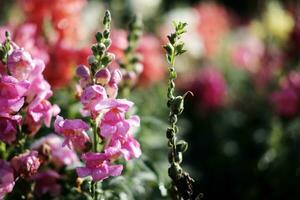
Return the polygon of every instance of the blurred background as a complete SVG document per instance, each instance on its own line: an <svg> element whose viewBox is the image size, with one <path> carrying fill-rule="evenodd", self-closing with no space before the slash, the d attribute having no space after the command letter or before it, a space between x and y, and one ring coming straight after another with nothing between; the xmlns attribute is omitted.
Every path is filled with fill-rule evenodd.
<svg viewBox="0 0 300 200"><path fill-rule="evenodd" d="M115 187L124 194L124 199L168 199L165 195L169 182L167 175L167 142L165 132L167 126L168 110L166 106L166 73L167 67L162 46L166 41L166 35L172 31L172 20L180 20L188 23L188 31L184 37L187 52L176 60L176 68L179 73L176 85L179 95L190 89L195 97L187 97L184 114L179 119L180 136L189 142L189 149L184 155L184 167L196 180L198 190L204 194L204 199L213 200L225 199L238 200L280 200L284 199L295 200L300 198L300 63L300 2L296 0L273 1L253 0L231 0L209 1L187 0L19 0L0 0L0 40L3 40L5 30L9 30L15 42L46 62L45 76L55 90L52 101L61 106L64 118L74 118L80 115L78 102L75 97L76 81L74 75L74 70L77 64L87 62L85 58L89 55L94 33L101 28L101 18L107 8L111 10L113 19L112 44L110 50L116 54L117 60L123 58L127 45L126 32L129 20L136 14L142 14L144 25L144 34L139 42L138 51L142 59L143 71L133 81L132 90L128 98L136 103L136 111L141 117L142 125L137 137L141 144L143 152L143 158L128 164L124 177L110 182L107 187ZM117 66L118 62L112 64Z"/></svg>

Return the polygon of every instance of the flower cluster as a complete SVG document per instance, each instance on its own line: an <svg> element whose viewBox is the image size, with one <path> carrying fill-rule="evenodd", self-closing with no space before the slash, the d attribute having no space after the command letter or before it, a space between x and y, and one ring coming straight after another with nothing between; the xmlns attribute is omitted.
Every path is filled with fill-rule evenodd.
<svg viewBox="0 0 300 200"><path fill-rule="evenodd" d="M36 174L42 162L38 152L34 150L25 150L25 138L32 137L36 134L43 124L50 128L51 118L59 113L60 110L57 105L53 105L49 102L49 98L53 95L49 84L44 78L42 73L45 67L44 62L38 59L32 58L30 54L11 40L8 33L6 31L6 38L0 46L0 56L2 69L0 75L0 140L8 145L16 147L16 151L21 153L12 155L9 163L0 159L1 182L0 189L0 200L8 192L12 191L15 179L20 178L29 179Z"/></svg>
<svg viewBox="0 0 300 200"><path fill-rule="evenodd" d="M298 112L299 114L300 93L300 76L299 72L292 71L283 79L280 90L276 91L273 92L270 97L270 100L274 108L274 111L281 116L286 117L294 117Z"/></svg>
<svg viewBox="0 0 300 200"><path fill-rule="evenodd" d="M78 67L76 73L80 80L80 89L78 95L83 106L81 111L82 115L91 119L89 124L80 119L76 119L70 120L57 116L54 124L56 132L64 136L65 140L63 144L71 148L79 149L84 152L81 158L84 162L85 166L77 168L77 173L79 177L91 176L94 182L100 181L111 176L117 176L121 174L123 166L114 163L121 155L127 160L141 156L140 144L133 138L134 128L139 126L139 117L134 115L127 118L129 109L133 106L132 102L125 99L117 99L118 85L122 79L122 75L119 69L109 70L108 65L114 60L114 55L107 51L111 44L110 35L110 14L107 10L103 22L105 29L103 33L97 32L96 37L97 43L92 46L93 55L88 56L90 66L80 65ZM89 143L93 143L93 150L89 151ZM92 139L87 135L92 132Z"/></svg>

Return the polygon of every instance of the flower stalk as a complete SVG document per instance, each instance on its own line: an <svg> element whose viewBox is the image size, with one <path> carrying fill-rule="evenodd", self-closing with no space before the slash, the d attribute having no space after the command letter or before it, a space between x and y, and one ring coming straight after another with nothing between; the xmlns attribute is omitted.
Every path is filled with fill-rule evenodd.
<svg viewBox="0 0 300 200"><path fill-rule="evenodd" d="M184 43L180 39L182 35L186 32L185 28L187 25L186 23L178 22L179 23L174 22L175 32L168 36L169 42L163 47L166 51L166 57L169 64L168 71L169 71L168 90L167 96L168 100L167 105L170 110L169 117L170 127L168 127L166 132L166 136L168 140L169 152L168 158L169 160L170 166L168 170L169 175L172 180L172 190L175 192L174 199L181 199L188 200L195 199L194 181L187 172L184 171L181 166L182 160L183 160L182 155L188 148L188 143L183 140L177 141L178 126L177 125L178 116L181 115L184 109L184 100L187 94L192 92L187 92L182 96L174 96L175 88L175 79L177 78L177 74L175 68L175 58L180 55L187 51L184 48Z"/></svg>

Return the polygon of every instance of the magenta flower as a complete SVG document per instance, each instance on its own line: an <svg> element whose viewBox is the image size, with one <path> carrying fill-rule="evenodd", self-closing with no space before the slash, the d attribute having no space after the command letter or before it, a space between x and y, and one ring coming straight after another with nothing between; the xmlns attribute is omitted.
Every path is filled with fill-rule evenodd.
<svg viewBox="0 0 300 200"><path fill-rule="evenodd" d="M27 109L26 118L26 123L31 134L35 134L39 129L41 126L43 122L48 127L50 127L52 116L56 116L60 111L59 107L55 105L50 105L52 104L48 101L49 100L41 99L37 97L29 105Z"/></svg>
<svg viewBox="0 0 300 200"><path fill-rule="evenodd" d="M97 83L102 85L106 85L111 79L111 75L110 71L106 68L100 70L95 74L95 78Z"/></svg>
<svg viewBox="0 0 300 200"><path fill-rule="evenodd" d="M8 56L8 60L7 64L10 74L19 80L27 80L31 72L34 68L34 65L31 57L30 54L23 49L16 49Z"/></svg>
<svg viewBox="0 0 300 200"><path fill-rule="evenodd" d="M81 150L85 149L87 143L90 140L86 132L89 128L89 125L87 124L83 121L79 119L69 120L65 120L61 117L57 115L55 122L54 121L55 132L61 134L65 137L65 141L63 142L63 146L67 145L71 150L72 146L74 146L74 147Z"/></svg>
<svg viewBox="0 0 300 200"><path fill-rule="evenodd" d="M72 165L78 162L79 162L79 160L76 153L72 150L67 147L62 147L63 143L63 138L60 137L54 134L50 134L44 137L43 137L32 144L31 149L33 149L39 151L39 153L48 158L50 158L50 161L54 163L55 166L59 168L63 166L67 166ZM46 154L48 155L43 155Z"/></svg>
<svg viewBox="0 0 300 200"><path fill-rule="evenodd" d="M0 160L0 175L1 173L0 180L0 199L2 200L5 196L8 193L12 191L15 184L14 175L13 170L9 164L9 163L3 160Z"/></svg>
<svg viewBox="0 0 300 200"><path fill-rule="evenodd" d="M120 83L122 79L122 74L120 70L117 69L115 70L111 73L111 75L110 79L106 87L107 93L110 98L116 98L118 91L118 83Z"/></svg>
<svg viewBox="0 0 300 200"><path fill-rule="evenodd" d="M107 99L107 95L104 87L103 87L99 85L93 85L84 89L81 96L81 103L82 103L84 107L83 109L84 111L89 113L94 119L98 116L99 112L97 112L96 107L99 103L100 103L105 99Z"/></svg>
<svg viewBox="0 0 300 200"><path fill-rule="evenodd" d="M38 156L38 152L36 151L28 151L24 153L23 153L12 158L11 162L10 160L11 165L17 173L19 175L23 177L30 177L35 174L37 173L37 171L41 164L41 162Z"/></svg>
<svg viewBox="0 0 300 200"><path fill-rule="evenodd" d="M11 76L7 76L5 75L1 77L0 78L0 112L7 113L13 113L17 112L21 109L24 104L24 96L29 86L29 83L25 81L19 81L15 78Z"/></svg>
<svg viewBox="0 0 300 200"><path fill-rule="evenodd" d="M23 118L19 115L10 116L10 115L4 113L0 113L0 140L6 143L10 144L16 140L17 128L17 126L21 124L21 118Z"/></svg>
<svg viewBox="0 0 300 200"><path fill-rule="evenodd" d="M276 113L284 117L292 117L296 115L298 111L299 107L299 98L294 90L290 88L286 88L288 89L284 89L272 93L270 99Z"/></svg>
<svg viewBox="0 0 300 200"><path fill-rule="evenodd" d="M93 179L93 181L101 181L109 177L110 176L119 176L123 170L123 166L121 165L113 165L109 162L109 158L110 156L104 153L94 153L90 152L82 155L82 160L85 162L86 166L84 167L80 167L76 169L78 176L81 177L91 176Z"/></svg>
<svg viewBox="0 0 300 200"><path fill-rule="evenodd" d="M36 182L34 190L35 195L39 197L40 197L46 194L50 194L52 197L56 197L60 195L61 191L61 187L58 181L60 179L60 175L57 172L50 169L49 170L42 172L40 172L33 176L34 177L30 178Z"/></svg>

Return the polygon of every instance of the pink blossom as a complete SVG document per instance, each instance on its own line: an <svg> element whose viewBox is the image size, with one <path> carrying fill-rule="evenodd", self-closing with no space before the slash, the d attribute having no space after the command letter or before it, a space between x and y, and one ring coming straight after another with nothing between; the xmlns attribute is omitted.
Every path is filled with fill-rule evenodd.
<svg viewBox="0 0 300 200"><path fill-rule="evenodd" d="M12 53L8 56L7 66L9 71L12 75L13 76L19 80L27 80L31 72L34 68L33 62L31 57L30 54L23 49L14 49Z"/></svg>
<svg viewBox="0 0 300 200"><path fill-rule="evenodd" d="M246 38L243 38L241 42L236 45L233 49L231 57L233 62L236 66L237 67L248 71L253 73L257 71L261 64L261 60L264 53L264 47L262 41L261 41L255 37L251 36L247 36Z"/></svg>
<svg viewBox="0 0 300 200"><path fill-rule="evenodd" d="M208 66L203 68L184 78L180 83L180 87L185 90L189 90L194 93L195 97L193 98L201 109L206 110L212 110L221 107L225 104L227 89L226 83L222 73L217 69L211 66Z"/></svg>
<svg viewBox="0 0 300 200"><path fill-rule="evenodd" d="M12 191L15 184L14 175L13 170L9 164L9 163L3 160L0 160L0 172L1 176L0 177L0 199L3 199L7 193L11 192Z"/></svg>
<svg viewBox="0 0 300 200"><path fill-rule="evenodd" d="M79 162L79 160L76 153L72 150L66 147L62 147L63 143L63 138L60 137L54 134L50 134L44 137L43 137L32 144L31 148L39 151L39 153L46 157L49 157L50 161L53 162L56 167L59 167L72 165L78 162Z"/></svg>
<svg viewBox="0 0 300 200"><path fill-rule="evenodd" d="M89 113L94 119L98 116L98 113L95 108L100 102L107 98L107 96L105 88L99 85L93 85L84 89L81 96L81 103L82 103L84 107L83 109Z"/></svg>
<svg viewBox="0 0 300 200"><path fill-rule="evenodd" d="M39 99L37 96L29 105L27 109L26 118L26 123L31 133L32 134L36 133L39 129L41 126L43 122L48 127L50 127L52 116L56 116L59 113L60 109L55 105L51 105L50 101L43 99Z"/></svg>
<svg viewBox="0 0 300 200"><path fill-rule="evenodd" d="M36 194L39 198L40 197L48 193L53 197L56 197L60 195L61 191L61 187L58 182L59 178L60 180L60 176L57 172L50 169L46 170L48 171L40 172L38 173L31 178L33 180L36 182L34 190L35 196Z"/></svg>
<svg viewBox="0 0 300 200"><path fill-rule="evenodd" d="M10 116L10 115L3 113L1 114L0 112L0 140L6 143L10 144L16 140L17 128L17 126L21 124L21 116L19 115Z"/></svg>
<svg viewBox="0 0 300 200"><path fill-rule="evenodd" d="M34 57L37 58L41 59L46 63L48 63L49 59L49 55L48 55L46 46L42 38L38 35L37 31L37 27L36 24L30 23L24 23L19 26L14 28L15 29L11 32L12 34L12 38L14 42L20 45Z"/></svg>
<svg viewBox="0 0 300 200"><path fill-rule="evenodd" d="M29 83L25 81L19 81L15 78L11 76L3 75L5 76L0 77L0 112L10 113L14 113L19 111L20 110L24 103L24 96L29 86Z"/></svg>
<svg viewBox="0 0 300 200"><path fill-rule="evenodd" d="M19 175L23 177L30 177L33 175L37 173L37 171L41 164L41 162L38 156L38 152L36 151L28 151L24 153L23 153L12 158L11 162L10 160L12 166L17 173Z"/></svg>
<svg viewBox="0 0 300 200"><path fill-rule="evenodd" d="M95 78L97 83L102 85L106 85L111 79L111 75L110 71L106 68L100 70L95 74ZM114 73L113 76L116 76ZM113 78L116 79L116 77Z"/></svg>
<svg viewBox="0 0 300 200"><path fill-rule="evenodd" d="M65 120L61 117L57 115L55 122L54 121L55 132L64 135L65 139L63 146L67 145L70 148L72 148L72 145L76 148L83 150L86 146L86 143L89 142L89 138L86 132L89 128L89 125L87 124L83 121L79 119L69 120Z"/></svg>
<svg viewBox="0 0 300 200"><path fill-rule="evenodd" d="M86 166L84 167L80 167L76 169L78 176L81 177L91 176L93 179L93 181L101 181L109 177L110 176L119 176L123 170L123 166L121 165L112 165L109 161L109 155L104 153L94 153L90 152L82 155L82 160L85 162Z"/></svg>
<svg viewBox="0 0 300 200"><path fill-rule="evenodd" d="M280 115L284 117L291 117L296 115L298 111L299 107L299 98L294 90L290 88L286 88L288 89L283 89L279 91L273 92L271 95L271 101L274 107L275 112Z"/></svg>

